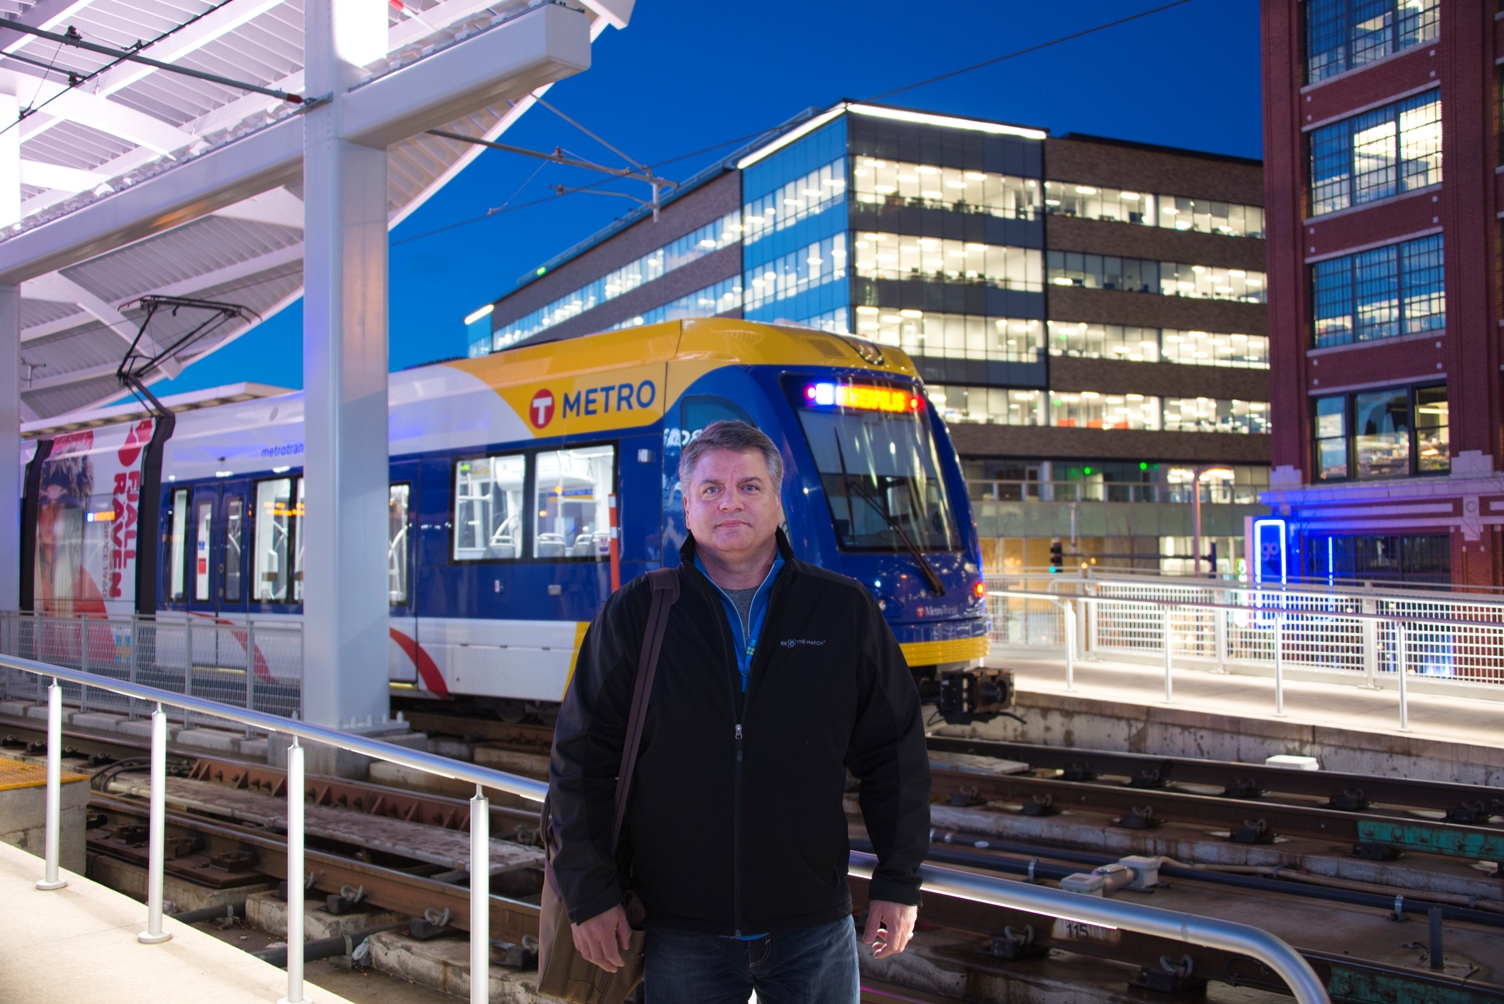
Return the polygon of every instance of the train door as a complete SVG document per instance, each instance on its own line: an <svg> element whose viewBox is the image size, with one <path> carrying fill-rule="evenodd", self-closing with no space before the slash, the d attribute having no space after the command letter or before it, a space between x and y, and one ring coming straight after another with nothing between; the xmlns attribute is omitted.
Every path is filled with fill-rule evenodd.
<svg viewBox="0 0 1504 1004"><path fill-rule="evenodd" d="M193 632L195 665L244 666L244 650L237 631L209 630L207 624L221 623L231 616L238 621L247 609L247 573L246 566L248 505L246 483L237 481L193 488L187 514L188 558L187 595L190 617L205 628Z"/></svg>
<svg viewBox="0 0 1504 1004"><path fill-rule="evenodd" d="M419 466L417 462L392 464L392 479L389 489L389 531L387 563L390 617L389 678L392 682L417 683L417 624L413 582L413 569L415 553L414 520L417 510L415 494Z"/></svg>

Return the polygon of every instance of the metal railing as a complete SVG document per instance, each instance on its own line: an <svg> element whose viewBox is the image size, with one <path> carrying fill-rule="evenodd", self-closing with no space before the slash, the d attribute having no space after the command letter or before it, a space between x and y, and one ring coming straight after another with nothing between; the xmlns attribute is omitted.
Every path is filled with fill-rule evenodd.
<svg viewBox="0 0 1504 1004"><path fill-rule="evenodd" d="M46 689L48 712L47 775L44 876L36 888L48 891L63 888L67 881L59 877L63 683L106 691L125 699L152 704L151 781L148 848L147 929L137 937L145 945L168 941L172 934L162 929L165 834L165 781L167 718L164 706L176 707L191 715L231 722L268 733L286 733L293 737L287 760L288 823L287 842L287 963L288 983L287 1004L303 1004L303 953L296 948L304 943L304 814L305 740L476 785L476 795L470 799L470 1001L479 1004L489 1000L490 939L489 890L490 873L489 802L482 791L484 785L541 803L547 791L546 783L312 724L136 683L102 678L77 669L54 666L14 656L0 656L0 667L53 681Z"/></svg>
<svg viewBox="0 0 1504 1004"><path fill-rule="evenodd" d="M1267 931L1244 924L1045 887L1020 881L999 880L968 871L924 864L919 871L926 892L1050 916L1073 922L1130 931L1246 955L1266 965L1284 981L1299 1004L1330 1004L1326 988L1310 964L1290 945ZM852 851L849 874L868 879L879 862L874 855Z"/></svg>
<svg viewBox="0 0 1504 1004"><path fill-rule="evenodd" d="M286 618L229 620L178 614L113 617L101 615L0 611L0 653L88 673L92 677L134 684L288 718L302 713L303 632L301 622ZM142 712L133 699L106 689L92 695L71 684L65 684L65 698L82 710L123 714L132 719ZM0 673L0 691L11 697L24 682L9 670ZM193 712L184 711L184 724L192 724Z"/></svg>
<svg viewBox="0 0 1504 1004"><path fill-rule="evenodd" d="M482 792L485 785L541 803L547 791L546 783L332 729L127 682L102 681L83 672L0 655L0 666L54 681L47 687L48 731L44 878L35 885L46 892L67 886L59 874L63 682L108 690L125 698L152 703L147 900L147 929L137 937L144 944L159 944L172 938L162 927L164 867L167 718L163 705L269 732L292 734L287 763L287 989L286 1004L304 1004L303 986L304 896L304 749L302 739L477 785L470 803L470 1002L480 1004L489 1001L490 931L489 900L489 801ZM925 888L934 893L1101 926L1109 926L1245 954L1263 963L1283 979L1300 1004L1331 1004L1319 977L1295 949L1271 933L1247 925L1031 885L928 864L920 869ZM851 852L849 874L869 880L878 860L873 855Z"/></svg>
<svg viewBox="0 0 1504 1004"><path fill-rule="evenodd" d="M975 501L1016 501L1191 504L1194 488L1189 482L1180 484L1161 483L1056 481L981 479L967 479L969 497ZM1201 486L1202 501L1206 504L1258 504L1258 492L1268 487L1221 482L1203 482Z"/></svg>
<svg viewBox="0 0 1504 1004"><path fill-rule="evenodd" d="M1435 596L1351 595L1145 582L1132 583L1061 578L1042 588L991 589L988 593L993 642L997 649L1063 650L1068 689L1074 689L1074 664L1081 656L1163 661L1166 703L1173 701L1173 666L1193 663L1225 673L1234 670L1273 674L1277 715L1283 715L1283 686L1287 672L1298 669L1316 679L1377 689L1391 685L1398 690L1400 730L1409 731L1408 692L1422 680L1430 691L1496 699L1504 695L1504 604Z"/></svg>

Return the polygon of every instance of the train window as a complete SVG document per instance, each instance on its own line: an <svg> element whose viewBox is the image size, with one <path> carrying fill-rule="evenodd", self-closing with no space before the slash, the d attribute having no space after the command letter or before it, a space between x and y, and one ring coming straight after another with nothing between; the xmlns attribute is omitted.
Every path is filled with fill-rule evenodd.
<svg viewBox="0 0 1504 1004"><path fill-rule="evenodd" d="M878 394L862 394L875 388L853 387L844 395L837 395L830 384L811 385L798 415L813 454L841 549L859 551L902 551L913 545L924 551L948 551L958 548L958 530L920 399L918 406L892 411L876 406L889 400L912 399L910 394L877 387Z"/></svg>
<svg viewBox="0 0 1504 1004"><path fill-rule="evenodd" d="M409 568L408 526L411 483L396 483L389 487L389 543L388 562L389 584L389 603L394 606L406 605L408 598Z"/></svg>
<svg viewBox="0 0 1504 1004"><path fill-rule="evenodd" d="M522 549L525 458L521 455L506 455L459 461L456 465L456 478L453 558L458 561L512 559L520 558Z"/></svg>
<svg viewBox="0 0 1504 1004"><path fill-rule="evenodd" d="M180 601L186 598L186 539L189 502L189 492L185 489L179 489L173 492L171 512L171 527L169 545L170 600Z"/></svg>
<svg viewBox="0 0 1504 1004"><path fill-rule="evenodd" d="M226 499L226 521L224 555L224 596L227 602L239 602L242 598L244 527L244 497L234 496Z"/></svg>
<svg viewBox="0 0 1504 1004"><path fill-rule="evenodd" d="M291 552L291 538L294 533L294 508L292 502L292 478L281 478L259 482L256 486L255 535L255 552L253 566L253 599L259 602L287 602L291 570L288 559Z"/></svg>
<svg viewBox="0 0 1504 1004"><path fill-rule="evenodd" d="M739 406L730 400L716 396L687 396L681 404L682 445L686 445L698 437L705 427L713 422L721 420L736 420L756 425L748 414Z"/></svg>
<svg viewBox="0 0 1504 1004"><path fill-rule="evenodd" d="M536 530L534 540L534 557L543 559L582 558L605 560L609 555L609 523L608 500L613 489L615 447L606 445L537 453L536 490Z"/></svg>
<svg viewBox="0 0 1504 1004"><path fill-rule="evenodd" d="M204 602L210 600L211 592L210 556L212 537L212 521L214 505L214 500L204 500L197 503L195 515L194 596L195 601Z"/></svg>

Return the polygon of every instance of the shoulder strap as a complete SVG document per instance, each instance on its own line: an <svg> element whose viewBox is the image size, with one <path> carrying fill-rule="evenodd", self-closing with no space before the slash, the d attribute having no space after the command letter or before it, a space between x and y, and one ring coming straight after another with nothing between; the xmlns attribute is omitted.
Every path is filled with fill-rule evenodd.
<svg viewBox="0 0 1504 1004"><path fill-rule="evenodd" d="M646 573L653 592L634 687L617 786L615 810L611 842L612 854L616 851L623 823L632 778L640 750L641 739L654 680L671 607L679 598L679 580L677 568L661 568Z"/></svg>

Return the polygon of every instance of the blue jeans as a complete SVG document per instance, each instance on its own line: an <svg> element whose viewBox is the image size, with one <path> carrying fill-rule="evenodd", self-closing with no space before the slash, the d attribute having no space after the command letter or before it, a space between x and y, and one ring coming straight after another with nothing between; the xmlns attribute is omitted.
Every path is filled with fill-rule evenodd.
<svg viewBox="0 0 1504 1004"><path fill-rule="evenodd" d="M645 954L645 987L647 1004L746 1004L755 988L760 1004L858 1004L860 993L856 935L853 919L843 919L809 928L773 934L750 941L651 927L647 931Z"/></svg>

